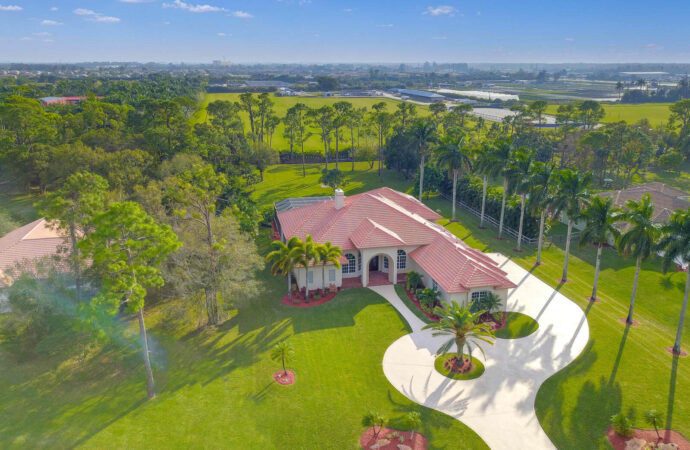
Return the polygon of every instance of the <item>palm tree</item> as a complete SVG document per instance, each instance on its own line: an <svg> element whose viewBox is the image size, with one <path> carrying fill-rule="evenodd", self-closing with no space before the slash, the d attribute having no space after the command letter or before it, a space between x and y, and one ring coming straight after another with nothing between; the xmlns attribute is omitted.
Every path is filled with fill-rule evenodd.
<svg viewBox="0 0 690 450"><path fill-rule="evenodd" d="M292 273L299 260L299 249L303 242L298 237L292 237L286 244L279 240L274 241L270 244L275 250L271 251L266 257L266 262L271 262L271 272L275 275L281 274L287 277L288 287L288 300L292 300L292 289L291 281Z"/></svg>
<svg viewBox="0 0 690 450"><path fill-rule="evenodd" d="M410 440L413 440L415 432L421 425L421 417L419 413L415 411L413 411L406 414L403 418L404 426L411 430Z"/></svg>
<svg viewBox="0 0 690 450"><path fill-rule="evenodd" d="M444 138L442 144L438 149L438 162L439 166L446 167L453 173L452 206L452 220L455 221L457 184L458 180L458 175L462 176L463 169L468 172L472 170L471 151L467 144L464 134L454 138L450 137Z"/></svg>
<svg viewBox="0 0 690 450"><path fill-rule="evenodd" d="M653 409L645 412L644 417L646 423L653 426L659 440L661 439L660 433L658 428L663 420L663 414L655 409Z"/></svg>
<svg viewBox="0 0 690 450"><path fill-rule="evenodd" d="M293 347L287 340L283 340L274 346L271 352L271 359L274 361L281 361L284 375L287 375L286 362L288 362L294 358L295 352Z"/></svg>
<svg viewBox="0 0 690 450"><path fill-rule="evenodd" d="M586 206L589 196L586 189L590 182L591 178L591 173L582 173L576 170L568 169L564 169L556 172L556 180L557 188L552 204L555 217L563 212L567 215L568 219L564 266L561 281L566 283L567 279L568 263L570 249L570 244L574 222L580 218L582 209Z"/></svg>
<svg viewBox="0 0 690 450"><path fill-rule="evenodd" d="M510 193L510 177L507 169L510 163L510 158L512 150L512 145L510 140L503 140L499 139L494 145L494 154L491 160L492 167L491 173L503 174L503 191L501 209L499 223L498 239L502 238L505 213L505 209L507 197Z"/></svg>
<svg viewBox="0 0 690 450"><path fill-rule="evenodd" d="M690 209L686 210L679 210L674 213L667 224L663 227L664 235L658 246L664 251L663 262L663 268L665 272L672 264L676 264L679 260L685 263L690 262ZM676 355L681 353L681 341L690 290L690 267L686 271L686 279L684 296L679 319L676 339L673 347L673 351Z"/></svg>
<svg viewBox="0 0 690 450"><path fill-rule="evenodd" d="M618 81L615 87L619 94L619 102L621 99L622 92L624 89L624 85L622 81Z"/></svg>
<svg viewBox="0 0 690 450"><path fill-rule="evenodd" d="M295 250L296 263L305 267L306 272L305 293L305 302L309 304L309 283L310 265L318 265L320 261L320 254L318 250L318 244L313 241L312 236L308 234L305 240L299 243Z"/></svg>
<svg viewBox="0 0 690 450"><path fill-rule="evenodd" d="M420 165L419 201L421 202L422 198L423 189L424 169L426 156L428 155L430 143L431 144L437 141L437 127L436 123L430 120L417 120L411 130L411 133L418 147L418 150L421 158Z"/></svg>
<svg viewBox="0 0 690 450"><path fill-rule="evenodd" d="M342 255L342 249L338 246L334 246L328 241L324 244L317 244L317 251L319 254L319 259L322 265L323 270L322 275L322 283L324 291L326 286L325 276L326 272L325 269L327 264L331 263L335 265L335 267L339 269L341 267L340 258Z"/></svg>
<svg viewBox="0 0 690 450"><path fill-rule="evenodd" d="M632 256L636 258L636 266L631 299L626 324L633 325L633 312L641 265L642 261L646 259L654 252L658 238L660 234L660 229L659 225L652 221L654 214L654 208L649 194L644 194L639 202L632 200L628 200L625 205L626 210L620 217L630 225L628 229L619 239L617 243L618 250L625 256Z"/></svg>
<svg viewBox="0 0 690 450"><path fill-rule="evenodd" d="M364 415L362 422L363 426L373 428L374 434L374 440L377 440L379 434L382 429L387 425L388 419L377 411L369 411Z"/></svg>
<svg viewBox="0 0 690 450"><path fill-rule="evenodd" d="M482 205L481 208L480 223L479 227L484 229L484 224L486 200L488 183L488 176L497 176L498 174L495 170L499 167L494 164L495 148L493 144L487 141L484 141L478 151L478 156L475 165L475 169L478 173L482 174L483 182Z"/></svg>
<svg viewBox="0 0 690 450"><path fill-rule="evenodd" d="M528 209L540 215L539 230L537 249L537 258L535 265L541 265L541 258L546 217L550 209L552 201L554 197L554 187L555 179L553 166L537 161L532 164L532 168L529 177L530 188L529 192Z"/></svg>
<svg viewBox="0 0 690 450"><path fill-rule="evenodd" d="M450 339L441 346L437 351L437 355L447 353L454 343L457 347L457 357L459 361L463 361L463 350L466 346L471 361L472 355L472 344L476 347L484 354L479 342L483 342L494 345L494 332L487 323L478 323L480 317L484 311L473 313L465 306L460 306L454 299L451 304L443 303L443 307L438 306L434 309L433 313L440 318L438 322L431 322L423 327L424 330L429 329L433 330L432 336L450 336Z"/></svg>
<svg viewBox="0 0 690 450"><path fill-rule="evenodd" d="M528 149L524 148L520 148L513 152L509 165L506 169L510 178L512 178L515 191L521 198L521 210L518 230L517 245L516 251L521 251L521 245L525 211L527 196L530 190L530 175L533 158L534 153Z"/></svg>
<svg viewBox="0 0 690 450"><path fill-rule="evenodd" d="M611 239L616 240L621 232L614 226L619 220L620 210L613 206L613 199L599 196L595 196L591 198L588 208L583 212L583 216L586 220L585 228L581 232L579 245L582 247L589 244L594 244L597 248L594 280L592 293L590 300L595 301L597 297L597 290L602 249Z"/></svg>

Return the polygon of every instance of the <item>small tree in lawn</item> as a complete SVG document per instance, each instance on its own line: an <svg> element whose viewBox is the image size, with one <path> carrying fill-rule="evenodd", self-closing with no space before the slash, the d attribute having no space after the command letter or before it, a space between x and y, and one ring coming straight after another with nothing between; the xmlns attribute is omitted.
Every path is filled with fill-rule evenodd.
<svg viewBox="0 0 690 450"><path fill-rule="evenodd" d="M292 360L295 356L295 352L293 346L287 340L283 340L274 346L271 352L271 359L274 361L281 362L283 369L283 374L287 376L286 364Z"/></svg>
<svg viewBox="0 0 690 450"><path fill-rule="evenodd" d="M366 427L372 427L374 432L374 440L376 440L383 427L388 423L388 419L380 413L376 411L368 411L364 416L362 421L362 425Z"/></svg>
<svg viewBox="0 0 690 450"><path fill-rule="evenodd" d="M147 376L147 394L149 399L156 397L143 310L147 288L161 287L164 282L158 267L170 254L178 249L181 244L170 226L157 224L152 217L148 216L136 202L112 203L109 208L95 217L93 221L94 231L84 240L77 245L104 274L102 292L92 300L91 305L115 315L120 306L124 304L126 312L138 314L143 354Z"/></svg>
<svg viewBox="0 0 690 450"><path fill-rule="evenodd" d="M645 412L644 417L646 423L654 427L654 428L659 440L661 438L658 427L661 423L663 419L663 414L655 409Z"/></svg>
<svg viewBox="0 0 690 450"><path fill-rule="evenodd" d="M415 431L421 426L421 417L419 413L415 411L406 414L403 419L405 427L410 429L411 433L410 440L413 440Z"/></svg>

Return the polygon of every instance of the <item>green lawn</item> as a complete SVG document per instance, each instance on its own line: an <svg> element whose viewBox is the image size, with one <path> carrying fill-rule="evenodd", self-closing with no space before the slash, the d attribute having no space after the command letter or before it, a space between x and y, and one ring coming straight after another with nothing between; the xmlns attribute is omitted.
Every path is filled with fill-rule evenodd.
<svg viewBox="0 0 690 450"><path fill-rule="evenodd" d="M412 313L425 323L430 323L433 321L427 317L408 297L404 287L399 285L395 285L394 288L399 297Z"/></svg>
<svg viewBox="0 0 690 450"><path fill-rule="evenodd" d="M482 362L476 357L472 356L474 367L472 370L466 373L451 373L444 365L447 360L458 355L455 353L447 353L436 357L434 364L436 371L449 378L456 380L469 380L478 378L485 372L485 368ZM470 355L464 354L464 358Z"/></svg>
<svg viewBox="0 0 690 450"><path fill-rule="evenodd" d="M609 417L622 410L634 417L636 426L645 427L642 417L647 409L664 411L668 426L690 436L690 403L682 400L690 389L690 359L675 358L664 349L673 344L683 291L685 276L680 272L661 273L658 260L645 263L641 272L635 314L640 326L628 329L618 320L626 316L634 272L634 262L623 259L610 249L603 253L598 295L603 301L592 304L586 299L591 293L595 252L593 248L579 249L575 242L570 260L569 283L559 284L564 254L562 247L547 243L543 256L544 265L534 269L535 250L529 246L520 255L513 251L514 241L495 241L496 229L478 230L478 218L458 210L458 222L442 221L448 229L474 247L484 251L498 251L510 256L517 263L577 303L586 313L590 330L590 341L581 355L566 368L553 376L541 387L536 400L536 411L542 425L558 449L607 448L605 435ZM446 217L450 214L450 203L441 199L431 199L428 203L434 209L441 209ZM690 349L690 324L686 320L684 349Z"/></svg>
<svg viewBox="0 0 690 450"><path fill-rule="evenodd" d="M357 448L363 414L370 409L378 410L391 419L391 427L403 428L398 419L408 411L419 411L422 417L421 433L428 437L433 448L456 448L461 441L464 448L488 448L474 432L455 419L411 402L389 384L380 366L385 349L395 340L410 331L403 318L383 298L366 289L347 290L331 302L315 308L301 309L278 305L284 283L262 271L266 292L238 311L216 331L194 332L187 326L170 335L156 325L164 306L148 312L154 345L153 357L159 394L156 399L145 403L144 375L139 352L106 351L84 366L55 357L47 361L18 364L0 352L0 447L7 448L258 448ZM270 375L280 367L269 359L269 350L276 343L289 337L296 351L296 359L290 366L297 375L296 385L288 387L276 385Z"/></svg>
<svg viewBox="0 0 690 450"><path fill-rule="evenodd" d="M539 325L534 319L524 314L517 312L506 312L506 327L496 330L495 335L497 338L506 339L514 339L528 336L533 333L538 329Z"/></svg>
<svg viewBox="0 0 690 450"><path fill-rule="evenodd" d="M396 105L399 101L383 97L351 98L316 97L277 97L271 94L274 105L274 112L278 117L283 118L290 107L299 102L311 108L318 108L325 105L332 105L339 101L348 101L356 108L366 107L369 111L372 105L381 102L387 103L387 111L392 113L397 110ZM207 116L205 108L208 103L218 100L239 101L239 93L215 93L206 95L202 104L202 109L195 115L195 121L200 122L205 121ZM284 127L282 122L277 128L273 136L272 143L273 148L280 151L289 150L289 141L283 137ZM323 151L323 144L319 137L317 128L308 127L309 131L314 134L305 141L305 150ZM346 138L341 142L342 148L349 148L350 133L348 129L342 131ZM416 105L418 115L429 115L430 111L427 106ZM247 130L250 126L247 112L241 112L241 117ZM374 145L375 141L372 137L370 144ZM332 142L333 150L336 142Z"/></svg>
<svg viewBox="0 0 690 450"><path fill-rule="evenodd" d="M601 122L607 123L623 121L632 124L644 118L648 119L651 125L655 127L667 122L670 116L669 103L650 103L646 104L603 104L606 114ZM552 104L547 107L547 114L556 114L559 105Z"/></svg>

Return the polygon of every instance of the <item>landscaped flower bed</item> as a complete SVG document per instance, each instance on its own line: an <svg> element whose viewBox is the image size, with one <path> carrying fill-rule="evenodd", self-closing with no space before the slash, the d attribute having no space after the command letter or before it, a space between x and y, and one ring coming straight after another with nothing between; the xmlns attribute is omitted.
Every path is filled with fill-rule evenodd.
<svg viewBox="0 0 690 450"><path fill-rule="evenodd" d="M425 316L431 320L435 321L439 321L439 317L433 314L428 312L423 309L421 304L414 293L410 291L405 286L405 291L407 295L410 300Z"/></svg>
<svg viewBox="0 0 690 450"><path fill-rule="evenodd" d="M297 307L309 307L322 305L333 299L339 292L330 292L323 294L318 294L317 291L311 291L309 295L309 303L306 303L304 291L295 291L293 289L290 300L288 293L284 295L281 302L283 305Z"/></svg>
<svg viewBox="0 0 690 450"><path fill-rule="evenodd" d="M483 374L485 370L485 368L482 362L473 356L470 362L469 355L463 355L462 361L459 361L456 353L448 353L443 355L438 356L435 361L435 369L444 376L457 380L468 380L477 378Z"/></svg>
<svg viewBox="0 0 690 450"><path fill-rule="evenodd" d="M649 449L669 449L676 445L678 450L690 450L690 442L678 432L671 430L658 430L662 437L660 441L655 431L651 430L633 429L633 435L629 437L623 436L615 432L612 426L607 429L607 437L612 446L616 450L623 450L631 447ZM626 447L627 442L635 440L630 446Z"/></svg>
<svg viewBox="0 0 690 450"><path fill-rule="evenodd" d="M401 431L384 427L375 435L374 427L369 427L360 438L360 446L365 449L375 448L379 450L398 450L402 449L417 450L426 450L428 446L427 438L415 431L414 436L411 440L411 431Z"/></svg>

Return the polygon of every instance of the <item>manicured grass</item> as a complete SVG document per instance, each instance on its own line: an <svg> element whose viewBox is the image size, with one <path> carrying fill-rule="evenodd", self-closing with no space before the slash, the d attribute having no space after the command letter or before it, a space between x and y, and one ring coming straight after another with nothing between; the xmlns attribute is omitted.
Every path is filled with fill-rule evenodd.
<svg viewBox="0 0 690 450"><path fill-rule="evenodd" d="M159 325L166 304L149 310L158 397L146 403L143 368L137 347L129 351L109 350L83 365L71 360L63 361L57 356L46 360L17 364L5 353L0 353L0 447L103 448L330 448L335 449L358 448L362 415L369 410L378 410L391 419L392 428L404 429L399 419L409 411L418 411L422 417L421 431L436 448L456 448L459 441L466 448L487 449L482 440L464 424L448 416L411 402L390 385L380 368L384 352L393 341L410 331L403 318L381 297L367 289L347 290L329 303L313 308L295 308L279 305L285 280L261 272L265 291L234 312L217 330L195 331L188 324L166 334ZM289 366L297 375L296 385L285 387L277 385L270 375L280 367L268 357L273 344L288 338L296 350L296 358ZM133 336L137 325L131 323Z"/></svg>
<svg viewBox="0 0 690 450"><path fill-rule="evenodd" d="M651 103L647 104L602 104L607 114L601 121L605 123L624 121L630 124L635 123L644 118L648 119L652 126L657 127L662 123L666 124L670 116L669 103ZM557 111L558 105L552 105L547 106L547 114L555 115Z"/></svg>
<svg viewBox="0 0 690 450"><path fill-rule="evenodd" d="M662 411L666 416L664 428L673 428L685 435L690 435L690 403L682 400L690 388L690 359L673 357L664 348L673 344L683 293L685 274L677 272L661 273L659 260L644 263L641 270L635 313L639 327L627 328L618 320L626 315L634 276L634 261L623 259L610 249L604 250L598 295L603 301L591 304L586 298L590 295L594 271L595 250L589 247L581 249L573 242L569 268L569 283L562 284L557 281L561 275L564 253L562 247L548 243L543 254L544 265L534 268L535 248L525 247L523 253L514 253L515 241L495 241L496 229L479 230L477 218L458 209L458 222L442 221L448 229L474 247L487 252L498 251L509 256L517 263L577 303L586 312L590 334L590 341L581 355L565 369L557 373L543 384L537 396L535 407L542 426L558 449L578 449L607 448L605 433L611 415L623 411L635 416L635 425L644 427L642 416L645 411L652 408ZM441 199L431 199L428 203L434 209L440 208L446 218L450 212L450 203ZM686 349L690 349L690 324L686 321L684 332Z"/></svg>
<svg viewBox="0 0 690 450"><path fill-rule="evenodd" d="M408 308L412 312L421 320L425 323L431 323L432 321L421 311L417 307L409 298L403 286L396 285L394 288L399 297Z"/></svg>
<svg viewBox="0 0 690 450"><path fill-rule="evenodd" d="M255 185L252 196L261 206L270 205L277 201L290 197L317 196L333 196L333 189L329 187L322 187L319 181L324 164L307 164L306 169L306 177L302 177L302 167L300 163L290 165L275 165L268 168L264 174L264 181ZM378 175L377 164L370 170L368 162L355 162L355 172L351 171L352 163L341 163L340 167L346 178L346 183L342 188L347 195L359 193L383 186L387 186L397 190L403 191L410 190L412 182L405 180L397 173L383 168L381 179Z"/></svg>
<svg viewBox="0 0 690 450"><path fill-rule="evenodd" d="M436 358L434 364L436 371L449 378L456 380L468 380L478 378L485 372L485 368L483 364L480 360L473 356L472 359L474 366L472 370L466 373L452 373L444 367L444 363L451 358L458 355L454 353L446 353L448 354L441 355ZM468 355L464 353L463 357L468 357Z"/></svg>
<svg viewBox="0 0 690 450"><path fill-rule="evenodd" d="M325 105L331 105L340 101L348 101L356 108L366 107L370 111L372 105L381 102L387 103L387 111L392 113L397 110L396 105L399 101L383 97L351 98L317 97L277 97L271 94L271 98L274 102L273 111L278 117L283 118L290 107L299 102L310 108L318 108ZM207 116L205 108L208 103L218 100L224 100L234 102L239 100L239 93L219 93L215 94L206 94L202 104L202 109L195 115L195 121L200 122L205 121ZM283 137L284 125L281 121L272 137L272 147L279 151L289 150L289 141ZM323 144L319 137L317 128L308 127L308 131L314 133L305 142L305 150L312 151L323 151ZM350 148L350 131L343 129L342 133L344 138L340 143L341 148ZM427 106L415 105L419 116L429 115L430 111ZM240 115L247 130L250 128L248 114L242 112ZM369 144L374 145L376 139L370 138ZM364 137L359 143L364 144ZM330 144L335 148L335 141Z"/></svg>
<svg viewBox="0 0 690 450"><path fill-rule="evenodd" d="M539 326L538 322L529 316L518 312L506 312L506 327L496 330L495 335L497 338L506 339L515 339L529 336L537 330Z"/></svg>

